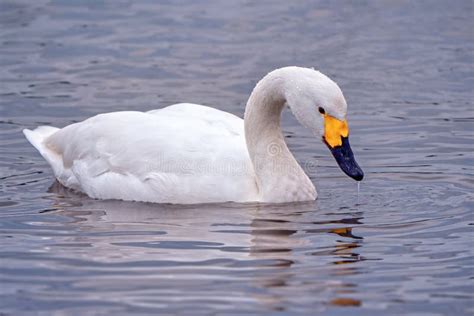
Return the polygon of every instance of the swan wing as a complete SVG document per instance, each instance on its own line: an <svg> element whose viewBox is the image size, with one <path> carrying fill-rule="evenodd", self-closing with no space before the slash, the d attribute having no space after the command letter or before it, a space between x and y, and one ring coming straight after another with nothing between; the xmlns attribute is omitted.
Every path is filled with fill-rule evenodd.
<svg viewBox="0 0 474 316"><path fill-rule="evenodd" d="M235 201L257 201L257 189L254 172L245 143L243 120L231 114L208 107L192 104L177 104L162 109L145 112L126 111L101 114L79 123L75 123L53 133L43 140L43 150L47 156L54 157L55 164L51 164L59 181L64 185L83 192L94 198L133 200L173 203L197 203Z"/></svg>

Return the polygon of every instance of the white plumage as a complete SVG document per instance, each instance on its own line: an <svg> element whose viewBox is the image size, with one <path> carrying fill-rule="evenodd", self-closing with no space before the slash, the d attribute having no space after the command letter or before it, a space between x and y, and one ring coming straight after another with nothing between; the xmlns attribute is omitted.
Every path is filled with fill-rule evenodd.
<svg viewBox="0 0 474 316"><path fill-rule="evenodd" d="M116 199L176 203L197 203L221 201L254 201L258 198L255 177L245 144L243 120L231 114L205 106L183 103L144 113L129 111L101 114L81 122L70 125L62 129L47 127L40 127L34 131L25 130L25 135L51 165L58 181L67 187L83 192L94 198L105 199Z"/></svg>
<svg viewBox="0 0 474 316"><path fill-rule="evenodd" d="M286 103L290 106L298 119L307 126L312 118L314 126L308 126L317 135L322 129L322 121L315 107L317 102L324 100L328 111L336 117L344 117L346 110L345 100L336 84L319 72L309 69L294 67L287 67L272 72L259 82L254 90L247 105L245 121L235 115L202 105L183 103L147 112L126 111L101 114L60 129L43 125L32 131L25 129L24 134L51 166L58 181L66 187L83 192L94 198L131 200L164 203L200 203L234 201L239 202L284 202L316 199L315 188L287 148L279 127L280 113Z"/></svg>

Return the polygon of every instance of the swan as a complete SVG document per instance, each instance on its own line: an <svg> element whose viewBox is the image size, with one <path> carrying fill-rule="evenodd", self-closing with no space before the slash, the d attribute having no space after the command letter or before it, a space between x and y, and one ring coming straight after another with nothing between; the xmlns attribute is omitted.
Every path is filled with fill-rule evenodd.
<svg viewBox="0 0 474 316"><path fill-rule="evenodd" d="M235 115L206 106L187 103L182 103L147 112L125 111L100 114L61 129L49 126L40 126L33 130L23 129L24 135L51 166L56 178L62 185L97 199L113 199L161 203L188 204L222 202L248 202L281 203L316 200L317 196L315 187L286 145L280 126L280 116L284 107L288 106L298 121L326 144L344 173L358 181L363 179L363 172L355 160L348 139L349 131L346 119L347 105L340 87L327 76L313 69L292 66L273 70L258 82L248 99L243 120Z"/></svg>

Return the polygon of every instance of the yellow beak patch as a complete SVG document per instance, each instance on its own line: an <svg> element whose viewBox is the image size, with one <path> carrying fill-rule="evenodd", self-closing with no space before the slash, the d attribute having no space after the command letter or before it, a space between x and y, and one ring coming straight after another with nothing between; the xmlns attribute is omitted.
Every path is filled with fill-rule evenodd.
<svg viewBox="0 0 474 316"><path fill-rule="evenodd" d="M342 137L348 137L349 131L347 120L342 121L335 118L324 113L324 125L325 133L324 138L327 144L332 148L342 145Z"/></svg>

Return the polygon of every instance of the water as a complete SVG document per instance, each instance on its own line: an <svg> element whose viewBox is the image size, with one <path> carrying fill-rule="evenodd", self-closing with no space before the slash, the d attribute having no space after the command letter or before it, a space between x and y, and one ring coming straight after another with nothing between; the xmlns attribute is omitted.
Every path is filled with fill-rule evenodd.
<svg viewBox="0 0 474 316"><path fill-rule="evenodd" d="M357 182L357 204L360 204L360 182Z"/></svg>
<svg viewBox="0 0 474 316"><path fill-rule="evenodd" d="M2 1L0 7L0 312L4 315L163 314L216 315L239 314L400 315L460 315L473 313L473 118L473 1L362 1L352 4L347 2L231 1L123 1ZM293 64L318 68L338 81L349 103L352 147L367 176L358 194L354 182L342 174L325 147L285 113L283 124L289 145L317 186L320 196L317 202L282 206L226 204L222 205L176 206L94 200L65 190L53 182L50 168L20 133L22 128L48 124L60 127L101 112L129 109L146 110L184 101L207 104L242 116L247 97L257 80L274 68Z"/></svg>

